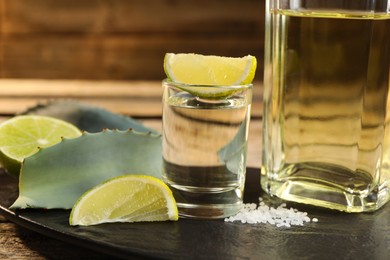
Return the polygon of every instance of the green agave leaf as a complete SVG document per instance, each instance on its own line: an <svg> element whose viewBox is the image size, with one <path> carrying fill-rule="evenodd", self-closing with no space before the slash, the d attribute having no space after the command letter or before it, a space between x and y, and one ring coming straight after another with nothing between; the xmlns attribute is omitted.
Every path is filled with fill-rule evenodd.
<svg viewBox="0 0 390 260"><path fill-rule="evenodd" d="M100 132L104 129L113 129L126 130L131 128L139 132L147 132L158 133L156 130L146 127L136 120L126 116L113 113L102 108L97 107L84 103L72 100L55 100L44 104L42 103L30 108L21 114L34 114L50 116L67 121L78 127L80 129L92 133Z"/></svg>
<svg viewBox="0 0 390 260"><path fill-rule="evenodd" d="M161 154L161 136L150 133L139 133L132 130L126 131L107 131L97 133L84 133L81 137L73 139L65 139L57 145L43 149L34 155L25 159L22 166L19 184L19 196L10 208L44 208L49 209L56 208L71 209L76 201L84 192L110 178L125 174L145 174L160 178L162 161Z"/></svg>

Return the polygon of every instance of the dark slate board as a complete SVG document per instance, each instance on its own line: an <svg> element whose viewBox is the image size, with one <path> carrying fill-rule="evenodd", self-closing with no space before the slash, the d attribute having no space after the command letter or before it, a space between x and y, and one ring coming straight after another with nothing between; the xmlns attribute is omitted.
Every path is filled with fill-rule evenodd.
<svg viewBox="0 0 390 260"><path fill-rule="evenodd" d="M225 222L221 220L200 220L180 219L176 222L136 223L129 224L123 223L105 224L87 227L72 227L68 225L69 211L65 210L22 210L15 212L7 209L17 196L17 180L0 171L0 212L8 219L24 227L54 238L116 257L127 258L134 256L173 259L305 259L388 259L390 252L390 204L375 213L351 214L288 203L287 206L308 212L311 218L316 217L319 221L289 228L280 228L267 224L246 224ZM247 174L245 197L245 202L257 202L260 195L268 203L281 203L261 193L259 182L259 169L249 168Z"/></svg>

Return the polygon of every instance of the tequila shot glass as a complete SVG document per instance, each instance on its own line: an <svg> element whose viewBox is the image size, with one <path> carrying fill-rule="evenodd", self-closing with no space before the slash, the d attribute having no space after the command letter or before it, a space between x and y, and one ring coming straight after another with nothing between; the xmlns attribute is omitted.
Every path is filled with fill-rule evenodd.
<svg viewBox="0 0 390 260"><path fill-rule="evenodd" d="M212 219L217 218L222 218L236 214L242 208L246 167L248 133L252 96L252 84L235 86L202 86L181 84L166 80L162 81L163 91L163 179L172 190L178 205L180 217Z"/></svg>

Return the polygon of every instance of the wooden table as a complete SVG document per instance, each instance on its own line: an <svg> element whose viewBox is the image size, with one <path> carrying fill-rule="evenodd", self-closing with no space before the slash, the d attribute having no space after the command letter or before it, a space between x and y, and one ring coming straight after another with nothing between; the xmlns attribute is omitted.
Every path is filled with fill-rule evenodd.
<svg viewBox="0 0 390 260"><path fill-rule="evenodd" d="M0 122L5 120L39 103L44 103L49 100L64 99L73 99L104 108L113 112L129 115L142 121L146 125L161 132L161 81L81 81L72 80L68 81L54 80L5 80L0 80ZM103 259L108 257L96 252L59 241L18 226L4 218L0 214L0 259L87 259ZM261 156L261 126L262 104L262 83L255 83L252 111L252 116L249 134L248 167L259 167Z"/></svg>

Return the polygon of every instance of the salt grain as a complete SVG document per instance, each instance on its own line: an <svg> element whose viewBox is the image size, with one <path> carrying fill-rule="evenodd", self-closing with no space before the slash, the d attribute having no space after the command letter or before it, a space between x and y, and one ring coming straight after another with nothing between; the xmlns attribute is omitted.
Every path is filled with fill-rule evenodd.
<svg viewBox="0 0 390 260"><path fill-rule="evenodd" d="M266 224L266 223L280 227L303 226L305 222L318 222L318 218L313 218L312 220L307 216L307 212L301 212L293 208L287 209L285 203L281 204L277 208L269 207L260 199L259 205L252 203L244 204L240 212L233 216L225 218L225 222L230 222L239 221L242 223L255 224L262 223Z"/></svg>

